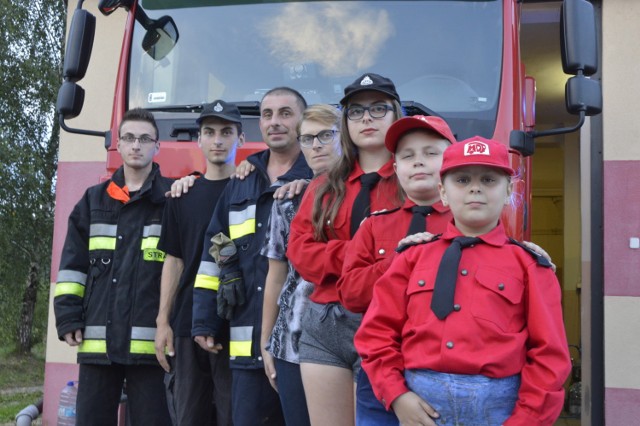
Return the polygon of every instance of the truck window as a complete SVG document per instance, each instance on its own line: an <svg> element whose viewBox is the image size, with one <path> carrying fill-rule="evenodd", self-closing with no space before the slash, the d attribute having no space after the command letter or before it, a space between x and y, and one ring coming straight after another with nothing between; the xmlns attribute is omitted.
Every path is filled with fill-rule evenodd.
<svg viewBox="0 0 640 426"><path fill-rule="evenodd" d="M143 0L139 5L152 20L167 15L175 21L180 36L177 44L166 57L156 61L141 48L145 29L136 21L130 56L128 105L132 107L163 109L202 104L218 98L236 102L259 100L266 91L277 86L291 86L300 91L310 103L339 103L344 87L364 72L372 71L393 79L403 101L417 102L442 115L462 139L477 134L490 138L493 134L500 89L503 21L501 1L340 1L238 2Z"/></svg>

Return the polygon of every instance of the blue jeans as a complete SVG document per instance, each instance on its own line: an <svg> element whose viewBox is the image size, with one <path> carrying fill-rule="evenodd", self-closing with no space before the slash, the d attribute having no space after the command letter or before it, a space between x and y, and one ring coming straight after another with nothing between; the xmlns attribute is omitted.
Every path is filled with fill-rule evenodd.
<svg viewBox="0 0 640 426"><path fill-rule="evenodd" d="M433 407L441 416L435 420L437 425L444 426L471 425L475 426L486 425L500 425L511 415L518 397L518 392L520 385L520 374L504 378L496 379L480 375L465 375L441 373L429 370L407 370L404 375L409 388Z"/></svg>
<svg viewBox="0 0 640 426"><path fill-rule="evenodd" d="M278 394L271 386L263 368L258 369L232 369L232 416L234 426L285 426L285 422L280 403Z"/></svg>
<svg viewBox="0 0 640 426"><path fill-rule="evenodd" d="M356 426L399 426L399 420L393 412L387 411L380 401L376 398L367 375L364 369L360 369L357 379L356 398Z"/></svg>

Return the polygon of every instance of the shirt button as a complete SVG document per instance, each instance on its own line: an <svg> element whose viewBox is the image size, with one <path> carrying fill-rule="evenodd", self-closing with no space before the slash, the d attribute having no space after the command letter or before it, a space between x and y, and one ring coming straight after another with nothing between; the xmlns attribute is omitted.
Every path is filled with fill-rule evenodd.
<svg viewBox="0 0 640 426"><path fill-rule="evenodd" d="M112 324L112 320L107 320L107 325L111 325Z"/></svg>
<svg viewBox="0 0 640 426"><path fill-rule="evenodd" d="M257 227L260 228L262 227L262 223L258 222L260 223L257 223Z"/></svg>
<svg viewBox="0 0 640 426"><path fill-rule="evenodd" d="M257 289L257 291L262 291L262 287L260 286L258 286Z"/></svg>
<svg viewBox="0 0 640 426"><path fill-rule="evenodd" d="M260 355L258 358L259 361L262 361L263 359Z"/></svg>
<svg viewBox="0 0 640 426"><path fill-rule="evenodd" d="M423 280L419 280L418 283L419 286L422 287L425 285L425 281Z"/></svg>
<svg viewBox="0 0 640 426"><path fill-rule="evenodd" d="M468 271L465 269L464 268L461 272L461 275L466 276L468 275Z"/></svg>
<svg viewBox="0 0 640 426"><path fill-rule="evenodd" d="M116 277L115 279L114 277L112 280L113 283L116 283L117 281Z"/></svg>
<svg viewBox="0 0 640 426"><path fill-rule="evenodd" d="M501 291L504 290L505 286L503 283L501 283L498 285L498 289Z"/></svg>
<svg viewBox="0 0 640 426"><path fill-rule="evenodd" d="M452 349L454 347L454 343L452 341L448 341L446 344L446 346L448 349Z"/></svg>
<svg viewBox="0 0 640 426"><path fill-rule="evenodd" d="M378 253L381 255L383 255L387 252L383 249L379 249Z"/></svg>
<svg viewBox="0 0 640 426"><path fill-rule="evenodd" d="M119 235L117 238L120 240L122 240L123 236L122 238L122 235Z"/></svg>
<svg viewBox="0 0 640 426"><path fill-rule="evenodd" d="M461 309L461 305L457 304L454 304L453 307L454 311L460 311Z"/></svg>

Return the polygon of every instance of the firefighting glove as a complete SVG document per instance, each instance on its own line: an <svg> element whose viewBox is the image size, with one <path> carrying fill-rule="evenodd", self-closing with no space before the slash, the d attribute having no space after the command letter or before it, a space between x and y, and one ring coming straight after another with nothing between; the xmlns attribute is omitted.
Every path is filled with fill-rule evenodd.
<svg viewBox="0 0 640 426"><path fill-rule="evenodd" d="M209 252L220 268L220 277L217 298L217 312L220 317L229 320L233 317L234 308L245 303L245 295L243 279L239 267L237 250L232 240L222 233L218 233L212 239L212 246Z"/></svg>
<svg viewBox="0 0 640 426"><path fill-rule="evenodd" d="M231 320L236 306L239 306L245 303L245 297L244 286L241 272L235 269L234 271L226 272L221 275L217 298L217 312L220 317L227 320Z"/></svg>

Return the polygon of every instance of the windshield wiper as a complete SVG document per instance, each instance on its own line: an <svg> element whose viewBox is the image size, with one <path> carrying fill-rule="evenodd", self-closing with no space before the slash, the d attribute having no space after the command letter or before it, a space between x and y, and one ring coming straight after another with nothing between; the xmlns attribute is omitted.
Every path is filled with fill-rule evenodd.
<svg viewBox="0 0 640 426"><path fill-rule="evenodd" d="M200 113L202 110L205 104L192 104L188 105L168 105L144 108L150 111L167 112L181 112ZM256 101L241 101L239 102L229 101L236 105L242 115L259 116L260 112L260 102Z"/></svg>
<svg viewBox="0 0 640 426"><path fill-rule="evenodd" d="M429 108L418 102L412 101L403 101L402 106L408 116L419 115L423 115L436 116L445 119L441 114L437 113Z"/></svg>

